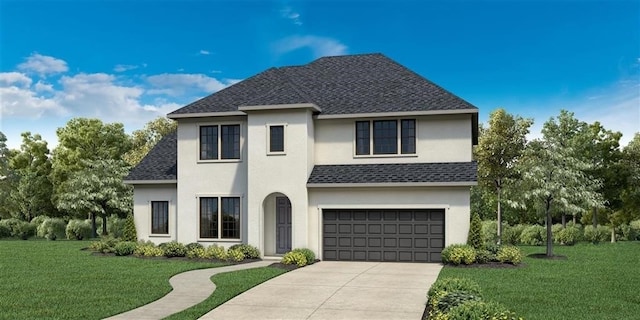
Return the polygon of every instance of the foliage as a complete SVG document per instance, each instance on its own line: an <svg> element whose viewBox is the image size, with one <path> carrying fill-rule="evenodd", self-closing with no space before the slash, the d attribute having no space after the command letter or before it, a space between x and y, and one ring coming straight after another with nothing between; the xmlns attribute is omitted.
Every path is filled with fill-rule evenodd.
<svg viewBox="0 0 640 320"><path fill-rule="evenodd" d="M0 223L0 238L10 237L12 233L12 231L9 226L8 226L4 224Z"/></svg>
<svg viewBox="0 0 640 320"><path fill-rule="evenodd" d="M611 228L603 225L599 225L595 228L591 225L587 225L584 229L584 239L594 244L601 242L607 241L610 237L611 233Z"/></svg>
<svg viewBox="0 0 640 320"><path fill-rule="evenodd" d="M22 224L28 224L28 223L19 219L15 218L8 218L10 219L6 219L0 220L0 225L9 230L9 232L11 237L18 237L18 230Z"/></svg>
<svg viewBox="0 0 640 320"><path fill-rule="evenodd" d="M552 233L553 242L557 244L561 243L560 242L559 237L560 232L564 229L563 228L562 224L554 224L551 229Z"/></svg>
<svg viewBox="0 0 640 320"><path fill-rule="evenodd" d="M126 218L124 222L124 224L122 232L122 240L127 241L137 241L137 234L134 219L133 213L129 213Z"/></svg>
<svg viewBox="0 0 640 320"><path fill-rule="evenodd" d="M514 265L517 265L521 263L523 259L523 253L518 247L510 245L502 246L496 255L496 258L502 263L510 263Z"/></svg>
<svg viewBox="0 0 640 320"><path fill-rule="evenodd" d="M0 178L0 194L4 196L0 196L0 219L12 218L15 213L19 211L15 204L15 201L9 196L13 190L17 189L18 179L19 178L14 170L10 168L9 164L10 160L17 152L16 150L11 150L8 148L6 143L7 139L5 134L0 131Z"/></svg>
<svg viewBox="0 0 640 320"><path fill-rule="evenodd" d="M129 165L133 166L137 165L152 148L166 135L176 130L177 126L177 122L164 117L159 117L147 123L144 128L133 132L131 136L131 149L122 157Z"/></svg>
<svg viewBox="0 0 640 320"><path fill-rule="evenodd" d="M476 263L483 264L494 261L497 261L496 254L495 254L488 250L476 250L476 260L475 258Z"/></svg>
<svg viewBox="0 0 640 320"><path fill-rule="evenodd" d="M238 249L230 249L227 251L228 259L228 260L236 262L240 262L244 260L245 259L245 255L244 252Z"/></svg>
<svg viewBox="0 0 640 320"><path fill-rule="evenodd" d="M104 237L99 240L95 241L92 241L89 246L89 249L96 252L105 253L113 253L115 249L115 247L119 241L117 239L110 237Z"/></svg>
<svg viewBox="0 0 640 320"><path fill-rule="evenodd" d="M294 264L300 267L306 266L308 262L306 257L302 252L298 251L290 251L285 254L281 260L281 263L289 265Z"/></svg>
<svg viewBox="0 0 640 320"><path fill-rule="evenodd" d="M636 236L635 239L629 239L632 240L640 240L640 220L634 220L629 223L629 225L631 232L634 232Z"/></svg>
<svg viewBox="0 0 640 320"><path fill-rule="evenodd" d="M38 215L31 220L31 224L33 224L36 228L42 224L45 220L50 218L49 216L43 215Z"/></svg>
<svg viewBox="0 0 640 320"><path fill-rule="evenodd" d="M474 300L476 301L469 301L451 308L448 313L449 319L464 320L489 319L503 319L507 320L514 319L518 319L515 314L511 312L504 306L496 302L489 302Z"/></svg>
<svg viewBox="0 0 640 320"><path fill-rule="evenodd" d="M481 297L482 293L481 287L477 283L469 278L460 277L462 278L452 277L440 277L432 284L426 296L430 299L434 296L440 292L465 292Z"/></svg>
<svg viewBox="0 0 640 320"><path fill-rule="evenodd" d="M482 222L478 213L473 213L471 217L470 225L467 243L475 249L480 249L484 248L484 244L482 240Z"/></svg>
<svg viewBox="0 0 640 320"><path fill-rule="evenodd" d="M515 245L520 243L521 234L526 227L525 225L521 224L516 224L518 225L510 226L506 226L503 231L503 243Z"/></svg>
<svg viewBox="0 0 640 320"><path fill-rule="evenodd" d="M474 263L476 259L476 252L474 248L469 245L465 244L454 244L444 248L442 251L442 262L451 264L456 265L463 263L468 265Z"/></svg>
<svg viewBox="0 0 640 320"><path fill-rule="evenodd" d="M305 248L298 248L291 250L294 252L298 252L302 253L305 257L308 265L314 263L315 259L315 255L313 251L309 249Z"/></svg>
<svg viewBox="0 0 640 320"><path fill-rule="evenodd" d="M164 252L162 248L156 247L154 243L150 242L146 242L140 241L134 251L134 255L148 257L159 257L164 256Z"/></svg>
<svg viewBox="0 0 640 320"><path fill-rule="evenodd" d="M455 291L453 292L448 292L443 295L439 300L437 306L438 310L444 313L448 312L450 308L454 307L469 301L478 301L482 298L478 296L471 293L466 292L462 291Z"/></svg>
<svg viewBox="0 0 640 320"><path fill-rule="evenodd" d="M558 236L558 242L564 245L574 245L574 244L582 239L582 231L579 227L572 225L567 225L567 227L562 229L559 233Z"/></svg>
<svg viewBox="0 0 640 320"><path fill-rule="evenodd" d="M66 235L67 239L71 239L80 240L87 239L91 237L91 226L89 220L73 219L68 222L66 229Z"/></svg>
<svg viewBox="0 0 640 320"><path fill-rule="evenodd" d="M546 240L546 231L544 227L536 224L537 225L530 225L524 228L521 234L520 239L520 243L527 245L539 246L543 244Z"/></svg>
<svg viewBox="0 0 640 320"><path fill-rule="evenodd" d="M247 244L237 244L230 247L229 250L239 250L243 253L245 258L248 259L256 259L260 258L260 251L255 247L251 245Z"/></svg>
<svg viewBox="0 0 640 320"><path fill-rule="evenodd" d="M159 247L164 251L164 255L169 258L174 257L185 257L186 255L186 248L184 244L174 241L170 241L172 242L168 242L160 244Z"/></svg>
<svg viewBox="0 0 640 320"><path fill-rule="evenodd" d="M624 179L620 193L620 195L622 202L622 213L624 213L627 221L630 221L640 219L640 133L636 133L633 138L623 150L620 163L622 174L619 175L625 178Z"/></svg>
<svg viewBox="0 0 640 320"><path fill-rule="evenodd" d="M49 240L55 240L59 238L65 238L66 225L65 221L59 218L46 218L37 228L37 236L40 237L45 238Z"/></svg>
<svg viewBox="0 0 640 320"><path fill-rule="evenodd" d="M132 255L136 249L137 248L137 244L136 242L128 241L122 241L120 242L119 242L115 245L114 250L115 255L120 256L125 256Z"/></svg>
<svg viewBox="0 0 640 320"><path fill-rule="evenodd" d="M206 248L206 252L205 257L211 259L216 259L221 261L225 261L228 260L228 255L227 251L224 247L220 246L214 244Z"/></svg>
<svg viewBox="0 0 640 320"><path fill-rule="evenodd" d="M484 246L489 246L487 245L495 244L498 242L497 231L497 221L495 220L484 220L486 221L482 221L482 226L481 230L482 236L482 240L484 244Z"/></svg>
<svg viewBox="0 0 640 320"><path fill-rule="evenodd" d="M113 214L108 217L101 217L103 218L107 218L107 228L108 229L104 230L103 223L98 225L97 229L98 233L103 235L107 234L115 238L122 238L125 224L125 219L120 218L117 214ZM128 241L124 239L120 240ZM135 238L134 241L138 241Z"/></svg>

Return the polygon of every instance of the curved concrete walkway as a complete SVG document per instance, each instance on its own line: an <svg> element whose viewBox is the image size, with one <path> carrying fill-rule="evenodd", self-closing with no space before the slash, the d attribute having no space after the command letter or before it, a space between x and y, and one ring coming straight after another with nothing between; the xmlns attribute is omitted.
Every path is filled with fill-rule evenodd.
<svg viewBox="0 0 640 320"><path fill-rule="evenodd" d="M209 279L215 274L233 271L268 266L275 261L260 261L256 262L234 265L230 266L195 270L184 272L173 276L169 280L173 290L163 297L146 305L114 316L106 319L161 319L186 309L201 302L211 295L217 286Z"/></svg>

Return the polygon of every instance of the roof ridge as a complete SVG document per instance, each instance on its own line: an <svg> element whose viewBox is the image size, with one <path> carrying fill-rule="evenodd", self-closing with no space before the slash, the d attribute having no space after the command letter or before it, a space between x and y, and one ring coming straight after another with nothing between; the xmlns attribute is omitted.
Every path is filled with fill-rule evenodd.
<svg viewBox="0 0 640 320"><path fill-rule="evenodd" d="M298 83L297 85L293 79L284 71L284 70L280 69L278 71L280 72L280 76L284 77L286 82L290 85L293 90L311 103L318 105L318 104L315 100L310 97L310 95L301 88L300 87Z"/></svg>

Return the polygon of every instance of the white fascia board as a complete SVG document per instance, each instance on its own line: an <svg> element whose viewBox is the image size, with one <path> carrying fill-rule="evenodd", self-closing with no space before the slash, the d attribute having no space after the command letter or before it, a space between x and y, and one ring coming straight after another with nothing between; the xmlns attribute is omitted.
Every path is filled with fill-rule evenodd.
<svg viewBox="0 0 640 320"><path fill-rule="evenodd" d="M244 116L247 114L246 113L239 111L229 111L227 112L211 112L195 113L173 114L168 114L167 117L171 119L193 118L212 117L216 117L239 116Z"/></svg>
<svg viewBox="0 0 640 320"><path fill-rule="evenodd" d="M391 183L308 183L307 186L309 188L348 188L371 187L439 187L476 186L478 182L472 181L465 182L419 182L397 183L399 182Z"/></svg>
<svg viewBox="0 0 640 320"><path fill-rule="evenodd" d="M321 109L316 105L312 103L301 103L297 104L286 104L266 105L242 106L238 107L238 110L243 111L257 111L270 110L293 109L304 109L306 108L311 109L317 112L321 112Z"/></svg>
<svg viewBox="0 0 640 320"><path fill-rule="evenodd" d="M391 117L404 117L411 116L434 115L464 114L472 114L480 112L478 109L456 109L454 110L440 110L418 111L389 112L369 113L343 114L325 114L327 115L320 114L315 117L320 120L325 119L338 119L361 118L368 118Z"/></svg>
<svg viewBox="0 0 640 320"><path fill-rule="evenodd" d="M137 184L177 184L177 180L124 180L123 182L126 184L134 185Z"/></svg>

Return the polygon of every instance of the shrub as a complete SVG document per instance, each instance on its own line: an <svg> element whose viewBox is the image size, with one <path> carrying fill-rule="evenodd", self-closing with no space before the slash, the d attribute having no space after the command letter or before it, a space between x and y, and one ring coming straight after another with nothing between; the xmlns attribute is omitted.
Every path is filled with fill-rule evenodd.
<svg viewBox="0 0 640 320"><path fill-rule="evenodd" d="M502 239L504 244L510 244L515 245L520 243L520 239L522 232L526 226L521 224L517 224L519 225L511 226L506 226L503 230Z"/></svg>
<svg viewBox="0 0 640 320"><path fill-rule="evenodd" d="M619 240L630 241L632 241L636 239L637 235L635 230L628 224L621 224L618 228L617 236L618 235L619 236Z"/></svg>
<svg viewBox="0 0 640 320"><path fill-rule="evenodd" d="M442 254L442 259L443 263L449 263L455 265L459 265L460 263L469 264L475 262L476 256L476 252L474 248L469 245L465 244L454 244L447 247L443 249Z"/></svg>
<svg viewBox="0 0 640 320"><path fill-rule="evenodd" d="M49 240L55 240L58 238L64 238L66 234L66 224L63 219L57 218L46 218L37 228L37 236L45 238Z"/></svg>
<svg viewBox="0 0 640 320"><path fill-rule="evenodd" d="M245 244L237 244L230 247L229 250L239 250L243 253L245 258L248 259L256 259L260 258L260 251L255 247L251 245Z"/></svg>
<svg viewBox="0 0 640 320"><path fill-rule="evenodd" d="M89 249L96 252L107 253L113 253L115 249L115 247L119 241L117 239L110 237L105 237L97 241L94 241L89 245Z"/></svg>
<svg viewBox="0 0 640 320"><path fill-rule="evenodd" d="M546 228L540 225L531 225L524 228L521 234L520 239L520 243L527 245L540 246L546 242Z"/></svg>
<svg viewBox="0 0 640 320"><path fill-rule="evenodd" d="M160 248L155 246L155 244L149 241L147 242L142 242L142 241L138 243L137 247L134 251L134 254L139 256L152 257L157 257L164 256L164 251Z"/></svg>
<svg viewBox="0 0 640 320"><path fill-rule="evenodd" d="M305 256L307 263L308 264L312 264L315 260L315 256L314 252L309 249L305 248L297 248L291 251L295 252L299 252L301 253Z"/></svg>
<svg viewBox="0 0 640 320"><path fill-rule="evenodd" d="M464 320L489 319L503 319L508 320L517 318L515 314L511 312L502 305L495 302L487 302L475 300L466 302L451 308L447 314L449 319Z"/></svg>
<svg viewBox="0 0 640 320"><path fill-rule="evenodd" d="M281 263L289 265L291 264L295 264L299 267L303 267L307 264L307 260L305 255L302 252L298 251L291 251L286 253L283 257L281 261Z"/></svg>
<svg viewBox="0 0 640 320"><path fill-rule="evenodd" d="M476 250L476 262L482 264L489 263L487 262L497 261L496 255L490 251L486 250Z"/></svg>
<svg viewBox="0 0 640 320"><path fill-rule="evenodd" d="M437 307L438 311L445 313L450 309L463 303L470 301L478 301L482 299L478 296L464 291L455 291L451 292L447 292L438 300Z"/></svg>
<svg viewBox="0 0 640 320"><path fill-rule="evenodd" d="M608 241L606 240L610 238L611 230L609 226L598 225L596 229L591 225L589 225L584 228L584 239L594 244L604 241Z"/></svg>
<svg viewBox="0 0 640 320"><path fill-rule="evenodd" d="M563 224L556 224L552 225L552 239L554 243L559 244L560 244L560 239L559 241L560 235L559 237L560 232L564 229L562 225Z"/></svg>
<svg viewBox="0 0 640 320"><path fill-rule="evenodd" d="M634 232L636 236L635 239L629 239L632 240L640 240L640 220L634 220L629 223L630 229Z"/></svg>
<svg viewBox="0 0 640 320"><path fill-rule="evenodd" d="M486 221L482 221L482 226L481 230L482 236L482 240L485 246L492 244L496 244L498 239L497 236L497 221L493 220L488 220Z"/></svg>
<svg viewBox="0 0 640 320"><path fill-rule="evenodd" d="M4 224L0 224L0 238L10 237L11 235L11 229L7 226Z"/></svg>
<svg viewBox="0 0 640 320"><path fill-rule="evenodd" d="M91 237L91 229L90 220L85 220L75 219L68 222L66 229L66 235L67 239L73 239L80 240Z"/></svg>
<svg viewBox="0 0 640 320"><path fill-rule="evenodd" d="M126 217L123 225L122 234L122 240L127 241L137 241L137 235L133 214L129 213Z"/></svg>
<svg viewBox="0 0 640 320"><path fill-rule="evenodd" d="M205 256L205 250L203 245L193 242L195 243L190 243L185 246L186 252L186 257L191 258L204 258Z"/></svg>
<svg viewBox="0 0 640 320"><path fill-rule="evenodd" d="M476 212L472 215L471 219L467 243L475 249L484 249L484 243L482 239L482 222L478 213Z"/></svg>
<svg viewBox="0 0 640 320"><path fill-rule="evenodd" d="M228 259L228 260L236 262L240 262L244 260L245 259L245 255L241 250L237 249L230 249L227 251Z"/></svg>
<svg viewBox="0 0 640 320"><path fill-rule="evenodd" d="M510 263L516 265L522 261L523 257L523 253L518 247L510 245L502 246L495 257L502 263Z"/></svg>
<svg viewBox="0 0 640 320"><path fill-rule="evenodd" d="M225 248L214 244L206 248L205 257L208 258L220 260L225 262L228 258L228 254Z"/></svg>
<svg viewBox="0 0 640 320"><path fill-rule="evenodd" d="M567 227L563 229L559 232L558 237L559 243L566 245L573 245L577 242L581 240L582 236L582 234L581 229L576 226L571 226L567 225Z"/></svg>
<svg viewBox="0 0 640 320"><path fill-rule="evenodd" d="M480 286L474 281L470 279L466 278L443 278L435 281L430 288L428 292L427 297L430 299L439 292L443 293L454 292L465 292L476 296L481 297L482 294Z"/></svg>
<svg viewBox="0 0 640 320"><path fill-rule="evenodd" d="M114 250L115 255L120 256L125 256L133 254L137 247L137 243L136 242L128 241L123 241L119 242L115 245Z"/></svg>
<svg viewBox="0 0 640 320"><path fill-rule="evenodd" d="M35 233L35 229L34 225L29 223L25 221L13 218L6 219L0 220L0 225L9 230L9 236L13 237L17 237L25 240L34 235Z"/></svg>
<svg viewBox="0 0 640 320"><path fill-rule="evenodd" d="M172 242L163 243L158 246L164 251L164 255L169 258L174 257L182 257L186 256L186 250L185 246L181 243L174 241L170 241Z"/></svg>
<svg viewBox="0 0 640 320"><path fill-rule="evenodd" d="M31 225L32 223L36 228L42 224L46 219L49 219L49 217L45 215L35 216L31 221Z"/></svg>

